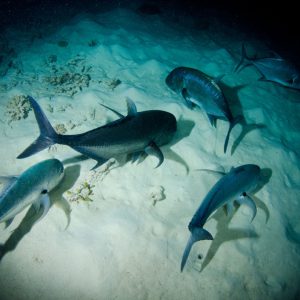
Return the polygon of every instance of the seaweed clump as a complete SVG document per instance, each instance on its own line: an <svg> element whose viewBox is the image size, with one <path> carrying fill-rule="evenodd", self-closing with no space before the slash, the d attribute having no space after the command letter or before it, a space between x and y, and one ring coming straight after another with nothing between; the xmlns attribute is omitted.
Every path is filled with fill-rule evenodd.
<svg viewBox="0 0 300 300"><path fill-rule="evenodd" d="M67 62L66 66L60 67L55 66L55 60L53 64L51 62L51 67L52 75L45 78L45 81L49 84L55 87L56 93L65 94L69 96L72 96L77 93L83 90L83 88L88 87L91 79L89 72L91 70L91 66L87 67L84 64L84 58L78 56L73 59Z"/></svg>
<svg viewBox="0 0 300 300"><path fill-rule="evenodd" d="M85 180L75 192L69 190L68 192L67 190L67 194L69 197L69 201L71 202L75 202L79 203L81 201L88 202L92 202L93 200L89 197L93 195L93 189L95 186L86 181Z"/></svg>
<svg viewBox="0 0 300 300"><path fill-rule="evenodd" d="M6 110L6 115L7 113L9 119L8 122L9 124L14 121L16 121L27 118L29 113L32 109L29 100L28 96L22 95L16 95L11 99L7 105Z"/></svg>
<svg viewBox="0 0 300 300"><path fill-rule="evenodd" d="M60 124L56 124L54 127L55 131L59 134L64 134L68 131L67 130L64 124L62 123L58 123Z"/></svg>

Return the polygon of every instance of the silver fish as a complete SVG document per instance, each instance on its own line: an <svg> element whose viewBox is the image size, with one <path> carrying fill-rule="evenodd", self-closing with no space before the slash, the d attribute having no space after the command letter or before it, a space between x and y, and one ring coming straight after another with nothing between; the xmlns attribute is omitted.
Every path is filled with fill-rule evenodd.
<svg viewBox="0 0 300 300"><path fill-rule="evenodd" d="M213 78L202 72L196 69L185 67L178 67L171 71L166 78L166 84L175 92L182 95L186 102L189 108L192 108L192 103L203 109L206 113L212 126L215 126L216 119L222 119L227 120L230 124L228 132L225 139L224 148L224 153L226 152L230 133L234 126L242 120L241 115L235 118L233 117L227 101L218 83L223 76L217 78Z"/></svg>
<svg viewBox="0 0 300 300"><path fill-rule="evenodd" d="M260 178L261 169L257 165L249 164L247 165L243 165L236 168L232 168L230 172L224 176L213 186L204 199L189 223L188 228L191 234L184 251L181 263L181 270L182 272L192 247L195 242L202 240L213 240L212 235L206 230L203 227L209 216L221 206L226 205L229 215L233 210L233 205L235 200L240 204L244 204L250 207L253 213L251 222L256 214L256 204L248 194L256 188Z"/></svg>
<svg viewBox="0 0 300 300"><path fill-rule="evenodd" d="M245 46L243 43L242 48L242 56L240 61L235 68L236 72L241 70L248 65L254 65L263 76L262 80L274 82L286 87L296 89L300 89L300 73L295 66L288 61L279 56L267 58L249 58L247 55Z"/></svg>
<svg viewBox="0 0 300 300"><path fill-rule="evenodd" d="M95 159L97 162L93 169L104 163L112 157L122 154L136 154L144 152L156 156L159 160L157 167L163 162L164 158L159 146L166 144L171 141L176 130L176 119L174 115L165 111L153 110L138 112L133 101L127 98L128 113L126 117L115 110L107 107L118 115L119 119L105 125L81 134L71 135L65 135L57 134L39 105L32 97L28 97L33 108L40 131L39 137L26 149L16 158L25 158L34 154L56 143L66 145L88 157Z"/></svg>
<svg viewBox="0 0 300 300"><path fill-rule="evenodd" d="M1 186L0 193L0 223L5 222L7 227L12 222L14 217L29 205L33 205L37 212L43 211L39 219L39 220L45 216L50 207L50 200L48 194L53 188L57 186L63 177L64 173L64 168L61 162L56 159L50 159L38 163L30 167L19 176L5 177L0 177Z"/></svg>

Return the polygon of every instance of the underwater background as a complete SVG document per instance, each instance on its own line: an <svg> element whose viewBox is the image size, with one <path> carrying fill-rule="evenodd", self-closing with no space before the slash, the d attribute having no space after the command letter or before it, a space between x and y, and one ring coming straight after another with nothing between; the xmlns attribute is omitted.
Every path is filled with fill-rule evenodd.
<svg viewBox="0 0 300 300"><path fill-rule="evenodd" d="M298 69L300 44L296 7L263 1L45 1L1 1L0 10L0 176L19 175L32 165L49 158L57 158L65 165L64 181L50 194L51 206L47 215L35 224L33 218L35 208L29 207L18 214L8 228L0 227L0 299L264 299L299 299L300 251L300 91L271 81L260 80L262 75L254 65L247 66L238 72L233 71L241 59L243 44L250 58L283 57ZM126 98L133 100L138 111L161 110L172 113L177 119L177 130L172 141L160 148L166 160L156 169L157 158L150 156L133 163L122 158L118 163L112 160L94 170L95 160L78 158L78 153L67 146L55 145L25 159L15 158L38 137L39 130L28 96L33 97L38 102L56 131L61 134L80 134L116 120L116 115L102 105L108 106L122 114L127 115ZM249 206L237 206L232 216L220 207L204 225L215 239L195 242L184 270L180 273L180 261L189 236L188 223L203 199L220 177L220 173L243 164L257 164L262 170L263 184L254 197L258 212L252 223ZM245 122L234 127L230 136L227 153L222 150L228 128L228 121L217 120L217 127L211 126L203 109L196 107L191 109L181 95L171 90L164 80L173 69L182 66L198 69L213 78L222 78L218 81L234 116L242 115Z"/></svg>

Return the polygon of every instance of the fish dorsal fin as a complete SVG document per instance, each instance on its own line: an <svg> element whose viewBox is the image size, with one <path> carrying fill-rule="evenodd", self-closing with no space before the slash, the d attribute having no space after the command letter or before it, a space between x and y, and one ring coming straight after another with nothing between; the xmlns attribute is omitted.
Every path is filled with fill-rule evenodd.
<svg viewBox="0 0 300 300"><path fill-rule="evenodd" d="M103 104L99 103L100 105L104 107L113 112L121 118L124 118L125 116L118 112L118 111L111 108Z"/></svg>
<svg viewBox="0 0 300 300"><path fill-rule="evenodd" d="M271 51L271 52L274 57L275 58L279 59L283 59L276 51L272 50Z"/></svg>
<svg viewBox="0 0 300 300"><path fill-rule="evenodd" d="M126 99L128 112L128 116L135 116L137 113L137 109L135 104L131 99L127 97Z"/></svg>
<svg viewBox="0 0 300 300"><path fill-rule="evenodd" d="M16 176L0 176L0 195L4 193L9 187L17 181L18 177Z"/></svg>

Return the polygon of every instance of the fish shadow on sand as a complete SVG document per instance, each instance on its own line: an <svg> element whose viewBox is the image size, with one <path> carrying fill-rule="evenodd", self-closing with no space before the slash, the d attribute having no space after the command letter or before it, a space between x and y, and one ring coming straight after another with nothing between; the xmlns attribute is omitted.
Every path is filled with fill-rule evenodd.
<svg viewBox="0 0 300 300"><path fill-rule="evenodd" d="M177 129L174 137L171 142L165 145L161 146L161 148L165 158L172 160L179 163L179 164L183 165L186 170L187 174L189 173L189 167L183 158L171 149L172 146L176 144L181 140L191 134L191 132L195 125L195 122L180 117L177 123ZM141 163L147 158L147 154L141 152L137 159L133 159L133 155L121 155L117 157L111 159L116 159L118 163L112 167L121 167L130 161L133 163ZM90 158L80 154L73 157L68 158L63 161L64 165L78 163L85 160L89 159L93 160Z"/></svg>
<svg viewBox="0 0 300 300"><path fill-rule="evenodd" d="M177 130L173 139L168 145L165 145L168 147L168 151L166 152L165 157L176 162L177 162L185 167L187 174L189 173L189 167L184 159L170 148L174 145L176 144L183 139L187 137L191 134L191 132L195 125L195 122L190 120L184 119L180 117L177 122Z"/></svg>
<svg viewBox="0 0 300 300"><path fill-rule="evenodd" d="M240 101L238 96L238 92L242 89L248 85L240 85L233 87L227 85L220 81L219 85L221 88L227 100L231 110L234 116L239 116L239 114L242 118L241 122L239 123L242 128L240 135L238 137L233 143L231 150L231 155L233 155L237 148L240 143L247 134L252 131L258 129L262 129L266 128L266 125L261 123L257 124L253 123L254 124L248 124L245 119L243 113L243 109Z"/></svg>
<svg viewBox="0 0 300 300"><path fill-rule="evenodd" d="M70 206L66 199L63 198L63 193L71 188L74 184L79 176L80 170L80 166L78 165L66 167L64 178L62 182L52 191L49 193L51 202L51 208L55 204L63 210L66 215L67 219L67 228L70 222L70 215L71 211ZM0 246L0 262L5 255L9 252L13 251L26 234L28 234L39 218L42 212L37 213L32 205L28 210L25 216L20 223L16 229L12 231L12 233L5 243Z"/></svg>
<svg viewBox="0 0 300 300"><path fill-rule="evenodd" d="M209 249L202 264L199 272L202 272L209 264L223 243L240 239L247 238L256 239L260 236L253 230L248 228L229 228L230 223L235 213L237 213L238 209L230 217L224 212L225 208L224 209L220 209L211 217L217 221L217 226L216 233ZM259 190L268 182L271 177L272 173L271 169L266 168L262 170L262 177L260 182L255 192ZM255 199L256 206L263 210L266 216L266 224L269 219L270 213L265 203L258 198L254 196L251 197Z"/></svg>

